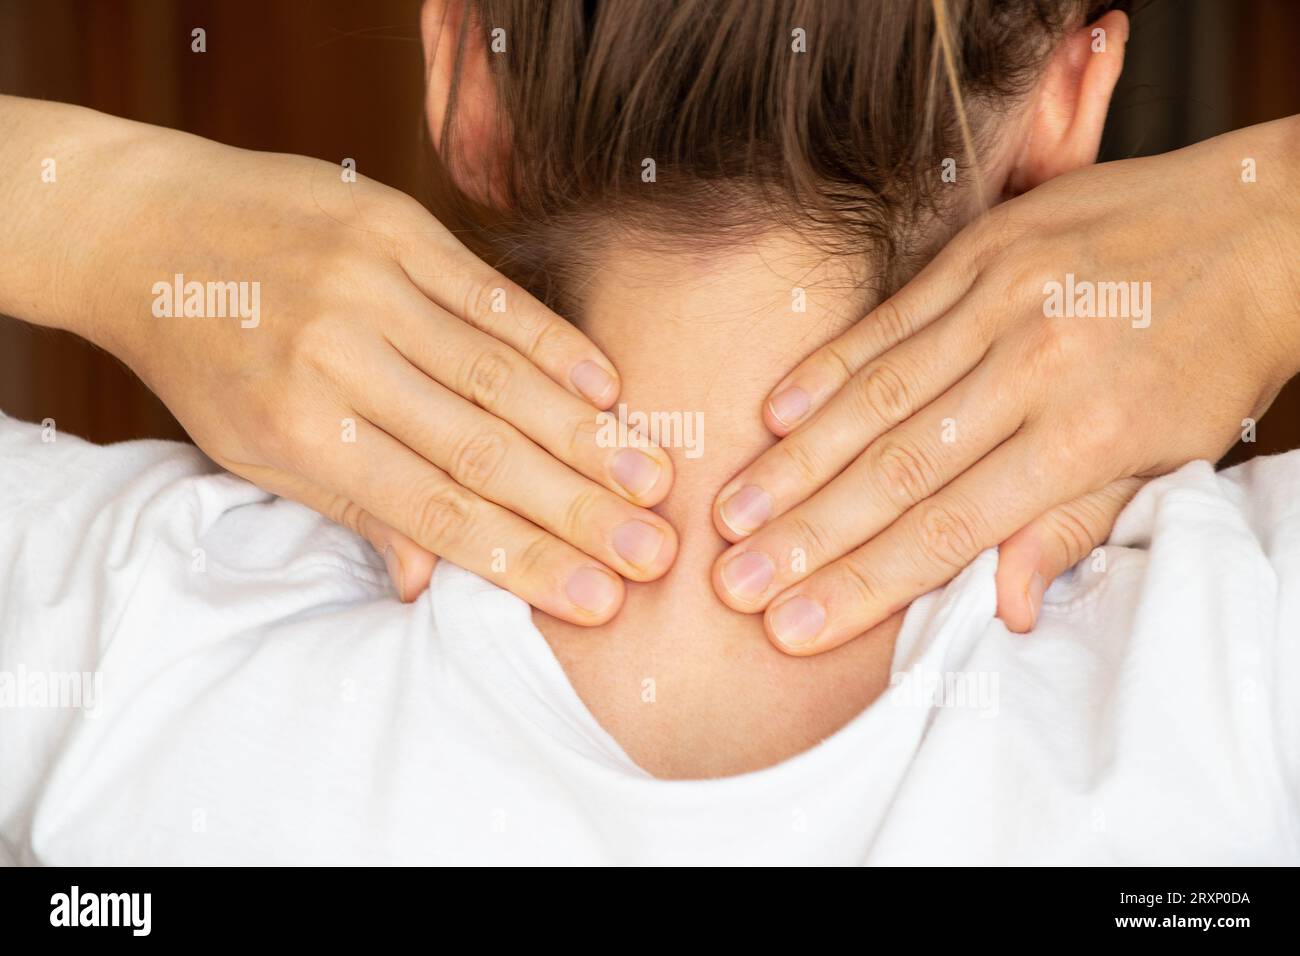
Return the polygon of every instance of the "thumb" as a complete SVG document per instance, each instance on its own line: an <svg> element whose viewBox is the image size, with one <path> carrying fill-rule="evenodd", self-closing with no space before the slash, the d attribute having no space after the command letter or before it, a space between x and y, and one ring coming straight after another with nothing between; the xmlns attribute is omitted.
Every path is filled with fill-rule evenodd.
<svg viewBox="0 0 1300 956"><path fill-rule="evenodd" d="M437 557L403 534L365 512L361 512L359 533L368 540L384 559L399 600L408 603L415 600L428 587Z"/></svg>
<svg viewBox="0 0 1300 956"><path fill-rule="evenodd" d="M270 493L297 501L367 540L383 559L400 601L408 603L419 597L427 587L438 558L411 539L342 496L328 492L312 483L268 469L245 468L236 472Z"/></svg>
<svg viewBox="0 0 1300 956"><path fill-rule="evenodd" d="M288 482L281 481L267 489L298 501L351 530L369 542L383 559L399 600L408 603L419 597L427 587L438 558L408 537L341 496L328 493L312 485L296 481L291 488Z"/></svg>
<svg viewBox="0 0 1300 956"><path fill-rule="evenodd" d="M1117 517L1144 482L1142 478L1126 478L1053 509L1019 531L1000 546L997 574L997 615L1012 632L1025 633L1033 629L1037 621L1046 588L1055 578L1081 560L1107 539Z"/></svg>

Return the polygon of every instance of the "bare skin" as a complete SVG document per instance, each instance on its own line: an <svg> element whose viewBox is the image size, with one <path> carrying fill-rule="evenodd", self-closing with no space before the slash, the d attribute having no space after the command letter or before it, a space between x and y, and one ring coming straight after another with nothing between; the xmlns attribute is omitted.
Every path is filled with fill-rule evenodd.
<svg viewBox="0 0 1300 956"><path fill-rule="evenodd" d="M852 324L871 304L843 268L820 262L791 237L771 237L755 248L704 257L655 257L630 249L602 263L587 293L580 327L624 373L624 400L632 410L700 413L704 436L698 450L667 446L677 478L667 499L655 510L679 531L679 553L673 568L656 583L628 584L624 613L606 625L583 629L536 611L533 616L587 707L641 767L661 778L699 778L756 770L797 754L840 728L873 701L887 685L901 612L837 652L801 660L783 653L764 637L761 616L741 614L724 605L710 586L710 567L727 544L712 525L709 507L723 481L776 440L760 417L762 398L789 368L790 356L806 354ZM807 289L807 312L792 312L792 288ZM646 322L653 321L653 348L647 348Z"/></svg>

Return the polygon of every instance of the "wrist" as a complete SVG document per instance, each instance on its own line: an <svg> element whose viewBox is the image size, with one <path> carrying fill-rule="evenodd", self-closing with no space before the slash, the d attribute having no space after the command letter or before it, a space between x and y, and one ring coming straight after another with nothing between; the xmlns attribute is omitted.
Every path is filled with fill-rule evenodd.
<svg viewBox="0 0 1300 956"><path fill-rule="evenodd" d="M39 325L71 331L113 351L114 275L142 234L137 191L131 184L140 146L164 131L83 108L0 96L0 114L7 131L7 141L0 144L0 168L8 171L0 186L5 212L5 228L0 231L0 311Z"/></svg>

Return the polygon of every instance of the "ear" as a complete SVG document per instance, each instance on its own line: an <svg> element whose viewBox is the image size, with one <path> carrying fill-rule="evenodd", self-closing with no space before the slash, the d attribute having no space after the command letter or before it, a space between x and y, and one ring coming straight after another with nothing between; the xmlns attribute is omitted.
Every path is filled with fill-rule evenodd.
<svg viewBox="0 0 1300 956"><path fill-rule="evenodd" d="M1058 175L1095 162L1112 93L1121 72L1129 28L1127 14L1113 10L1093 23L1070 32L1057 44L1026 113L1027 128L1023 134L1024 147L1014 161L1005 187L1010 195L1020 194Z"/></svg>
<svg viewBox="0 0 1300 956"><path fill-rule="evenodd" d="M472 22L468 24L458 78L455 69L458 45L469 13L466 0L426 0L421 11L421 27L426 69L426 115L433 143L457 186L474 200L490 205L499 200L502 190L505 149L498 122L497 101L484 33ZM456 106L449 144L444 144L444 127L454 79L456 83Z"/></svg>

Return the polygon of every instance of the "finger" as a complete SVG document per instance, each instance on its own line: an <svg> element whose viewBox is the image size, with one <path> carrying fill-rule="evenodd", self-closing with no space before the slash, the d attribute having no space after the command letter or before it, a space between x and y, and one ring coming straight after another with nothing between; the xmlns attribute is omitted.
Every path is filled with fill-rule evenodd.
<svg viewBox="0 0 1300 956"><path fill-rule="evenodd" d="M400 248L399 263L413 283L429 299L453 315L512 347L548 375L553 381L600 408L608 408L619 394L620 384L615 367L587 337L524 290L458 244L459 248L409 241Z"/></svg>
<svg viewBox="0 0 1300 956"><path fill-rule="evenodd" d="M718 596L733 609L744 612L759 612L773 597L881 533L900 516L941 489L1012 436L1024 421L1017 396L997 385L999 371L981 367L908 420L879 438L852 464L817 493L723 553L715 563L713 579Z"/></svg>
<svg viewBox="0 0 1300 956"><path fill-rule="evenodd" d="M661 516L628 502L562 464L510 426L433 381L393 351L365 363L366 368L382 368L389 388L369 390L358 396L358 411L467 489L515 513L578 548L628 578L640 581L656 580L671 565L676 549L676 533Z"/></svg>
<svg viewBox="0 0 1300 956"><path fill-rule="evenodd" d="M805 425L770 448L723 487L714 503L713 520L719 534L735 543L814 493L843 470L881 435L940 396L982 361L987 346L975 324L949 315L865 366Z"/></svg>
<svg viewBox="0 0 1300 956"><path fill-rule="evenodd" d="M427 588L437 561L437 557L397 530L360 509L361 535L371 542L377 552L382 556L398 597L404 603L409 603L419 597Z"/></svg>
<svg viewBox="0 0 1300 956"><path fill-rule="evenodd" d="M348 528L367 541L385 561L386 568L399 599L406 604L416 599L428 586L437 558L409 538L342 496L328 492L306 481L277 473L258 478L258 485L279 496L297 501L338 524Z"/></svg>
<svg viewBox="0 0 1300 956"><path fill-rule="evenodd" d="M1069 500L1086 492L1093 480L1085 468L1060 456L1059 445L1029 432L1020 432L932 497L913 507L879 536L776 597L765 612L765 626L770 639L785 652L801 656L827 651L866 631L915 598L952 579L984 549L996 545L1062 499Z"/></svg>
<svg viewBox="0 0 1300 956"><path fill-rule="evenodd" d="M603 413L556 385L523 355L428 303L414 302L393 325L389 340L408 361L437 382L510 424L574 470L646 508L660 502L667 494L673 481L673 467L668 454L647 440L636 442L635 447L621 447L604 439ZM358 389L367 392L373 389L372 381L358 382Z"/></svg>
<svg viewBox="0 0 1300 956"><path fill-rule="evenodd" d="M786 435L823 405L869 362L904 341L951 309L971 290L977 276L977 266L970 252L974 244L960 237L952 242L914 278L895 294L881 303L847 332L823 346L806 358L772 390L764 406L764 421L774 434Z"/></svg>
<svg viewBox="0 0 1300 956"><path fill-rule="evenodd" d="M1045 590L1057 577L1091 553L1107 539L1118 515L1145 482L1142 478L1126 478L1063 505L1035 519L1000 545L997 575L998 616L1012 632L1023 633L1031 631L1037 623Z"/></svg>
<svg viewBox="0 0 1300 956"><path fill-rule="evenodd" d="M365 510L387 525L401 530L424 549L502 586L544 612L578 625L595 625L609 620L621 605L624 594L623 579L598 562L512 512L471 492L392 436L363 419L355 422L355 442L342 443L333 429L322 429L318 440L310 444L306 456L313 471L326 477L346 501L366 501Z"/></svg>

